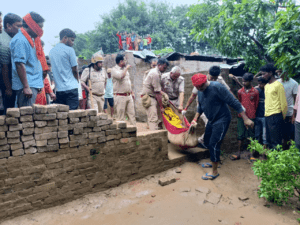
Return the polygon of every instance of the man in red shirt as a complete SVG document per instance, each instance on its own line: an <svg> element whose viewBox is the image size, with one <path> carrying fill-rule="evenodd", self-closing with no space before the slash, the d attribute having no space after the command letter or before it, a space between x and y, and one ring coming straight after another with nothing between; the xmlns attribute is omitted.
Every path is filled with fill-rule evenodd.
<svg viewBox="0 0 300 225"><path fill-rule="evenodd" d="M150 36L150 34L148 34L147 41L147 49L151 51L151 47L152 39Z"/></svg>
<svg viewBox="0 0 300 225"><path fill-rule="evenodd" d="M254 120L256 116L256 111L258 107L259 101L259 93L257 89L256 89L252 86L252 82L254 75L251 73L245 73L243 76L243 86L238 92L238 99L246 110L246 114L248 118L252 120L254 123ZM239 115L238 118L238 122L237 126L238 136L238 146L239 150L237 155L232 155L231 158L232 160L236 160L240 159L241 150L242 148L242 141L245 139L250 138L254 138L255 134L253 129L246 129L245 124L244 126L243 120ZM249 156L250 160L252 161L256 160L255 159L252 152L252 156L250 159L250 153Z"/></svg>
<svg viewBox="0 0 300 225"><path fill-rule="evenodd" d="M119 34L119 30L116 35L118 36L119 49L122 50L123 50L123 47L121 35Z"/></svg>

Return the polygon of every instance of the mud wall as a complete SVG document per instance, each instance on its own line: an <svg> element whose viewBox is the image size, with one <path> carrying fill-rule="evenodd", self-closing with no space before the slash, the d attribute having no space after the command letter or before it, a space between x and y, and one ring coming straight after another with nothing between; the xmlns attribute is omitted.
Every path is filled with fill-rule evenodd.
<svg viewBox="0 0 300 225"><path fill-rule="evenodd" d="M166 131L148 132L137 136L136 127L127 126L123 121L114 123L104 114L96 114L96 110L79 110L69 111L67 106L60 105L26 107L8 110L7 116L1 116L0 121L1 136L0 143L0 210L0 221L37 210L58 205L71 201L89 193L101 191L121 184L136 179L171 168L184 162L182 158L174 160L168 160L167 135Z"/></svg>

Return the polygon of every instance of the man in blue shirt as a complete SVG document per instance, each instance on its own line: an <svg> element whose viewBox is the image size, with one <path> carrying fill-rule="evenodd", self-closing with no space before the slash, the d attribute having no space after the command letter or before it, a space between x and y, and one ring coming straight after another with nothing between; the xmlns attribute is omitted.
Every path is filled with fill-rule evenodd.
<svg viewBox="0 0 300 225"><path fill-rule="evenodd" d="M42 66L38 58L37 59L36 47L33 48L28 39L34 39L38 37L38 34L29 27L27 23L23 20L23 30L28 36L28 38L23 34L21 30L13 37L10 43L11 56L12 68L12 89L16 91L17 103L18 107L27 106L31 106L35 103L37 94L44 87L43 80L43 71ZM31 12L30 15L33 21L42 29L43 27L44 20L38 13Z"/></svg>
<svg viewBox="0 0 300 225"><path fill-rule="evenodd" d="M50 52L50 58L52 66L53 77L55 82L56 91L56 95L57 99L55 103L69 105L70 110L74 110L78 108L79 102L78 86L79 87L78 77L77 60L74 49L72 47L76 38L76 34L72 30L68 29L64 29L59 33L60 39L60 43L55 46Z"/></svg>
<svg viewBox="0 0 300 225"><path fill-rule="evenodd" d="M226 87L221 84L217 82L213 82L208 81L206 75L200 74L195 74L192 78L192 82L194 86L198 89L198 102L199 100L198 112L200 115L204 112L208 120L208 122L205 130L204 141L204 145L199 144L201 147L208 148L210 152L210 158L213 164L206 164L212 166L212 173L206 173L206 175L201 177L204 180L212 180L219 176L218 170L217 170L220 159L220 147L223 140L230 124L231 118L231 114L228 105L235 109L242 117L244 121L245 126L253 128L254 124L246 115L243 109L241 104L229 91ZM201 166L206 167L205 164Z"/></svg>

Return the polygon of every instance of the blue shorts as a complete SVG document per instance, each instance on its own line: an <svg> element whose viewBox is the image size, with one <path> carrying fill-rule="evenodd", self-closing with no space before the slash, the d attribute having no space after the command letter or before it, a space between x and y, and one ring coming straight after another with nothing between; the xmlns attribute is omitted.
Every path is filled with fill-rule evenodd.
<svg viewBox="0 0 300 225"><path fill-rule="evenodd" d="M114 107L114 99L112 98L105 98L104 106L103 109L107 109L107 101L109 103L110 107Z"/></svg>

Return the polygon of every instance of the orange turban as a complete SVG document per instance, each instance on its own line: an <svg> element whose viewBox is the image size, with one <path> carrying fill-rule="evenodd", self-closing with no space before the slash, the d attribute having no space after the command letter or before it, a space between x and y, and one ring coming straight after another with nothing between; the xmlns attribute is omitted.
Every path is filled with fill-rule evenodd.
<svg viewBox="0 0 300 225"><path fill-rule="evenodd" d="M194 87L195 85L195 87L203 85L205 82L206 84L207 78L207 76L203 74L199 73L194 75L193 75L191 79L193 84Z"/></svg>

